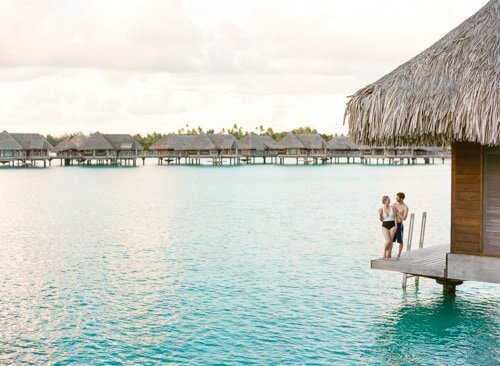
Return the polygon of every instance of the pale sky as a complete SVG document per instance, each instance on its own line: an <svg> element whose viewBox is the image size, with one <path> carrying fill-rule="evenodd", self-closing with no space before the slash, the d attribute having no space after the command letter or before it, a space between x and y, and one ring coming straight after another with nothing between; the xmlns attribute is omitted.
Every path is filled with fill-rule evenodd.
<svg viewBox="0 0 500 366"><path fill-rule="evenodd" d="M250 131L261 124L281 131L307 125L326 133L344 133L348 130L343 124L344 107L348 96L367 84L376 80L431 45L482 7L487 0L293 0L184 0L81 0L0 0L0 130L60 134L64 132L142 133L175 131L184 126L220 129L230 127L235 123Z"/></svg>

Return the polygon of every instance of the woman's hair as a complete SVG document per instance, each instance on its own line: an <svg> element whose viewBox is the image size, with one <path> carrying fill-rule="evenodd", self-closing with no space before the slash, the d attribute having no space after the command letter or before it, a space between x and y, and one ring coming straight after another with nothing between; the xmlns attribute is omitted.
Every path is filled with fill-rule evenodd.
<svg viewBox="0 0 500 366"><path fill-rule="evenodd" d="M383 196L382 197L382 203L384 204L389 198L389 196L385 195Z"/></svg>

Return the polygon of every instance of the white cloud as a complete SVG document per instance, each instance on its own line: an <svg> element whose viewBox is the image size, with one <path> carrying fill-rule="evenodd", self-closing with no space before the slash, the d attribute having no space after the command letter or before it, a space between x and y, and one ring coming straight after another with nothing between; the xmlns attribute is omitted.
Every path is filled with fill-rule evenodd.
<svg viewBox="0 0 500 366"><path fill-rule="evenodd" d="M174 131L187 124L218 129L244 121L244 126L250 129L262 124L278 129L290 129L306 123L326 132L345 132L342 120L346 96L383 75L432 44L484 4L486 0L464 1L399 1L393 0L340 2L324 0L306 1L255 0L251 2L223 0L204 1L200 0L148 0L144 1L98 0L81 1L65 0L41 0L34 2L3 0L0 5L0 129L59 133L78 130L120 132Z"/></svg>

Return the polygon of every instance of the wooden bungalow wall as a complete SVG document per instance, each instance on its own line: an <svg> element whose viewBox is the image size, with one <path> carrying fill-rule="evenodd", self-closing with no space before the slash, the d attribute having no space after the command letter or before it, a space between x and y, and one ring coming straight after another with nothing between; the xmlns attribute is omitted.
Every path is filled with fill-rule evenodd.
<svg viewBox="0 0 500 366"><path fill-rule="evenodd" d="M454 143L452 149L452 166L451 229L451 253L462 254L477 254L481 253L482 241L482 232L483 210L482 200L483 194L483 183L482 179L483 165L483 149L480 144L466 143Z"/></svg>

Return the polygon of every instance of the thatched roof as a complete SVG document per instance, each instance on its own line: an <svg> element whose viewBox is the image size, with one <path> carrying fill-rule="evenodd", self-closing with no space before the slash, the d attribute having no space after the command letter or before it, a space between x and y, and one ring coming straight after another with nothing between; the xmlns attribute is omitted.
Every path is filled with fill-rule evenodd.
<svg viewBox="0 0 500 366"><path fill-rule="evenodd" d="M23 150L50 150L54 147L41 135L37 133L11 133L10 136L15 139L17 143L21 146Z"/></svg>
<svg viewBox="0 0 500 366"><path fill-rule="evenodd" d="M82 134L78 134L73 137L70 141L78 147L76 148L80 148L80 146L90 137L85 136Z"/></svg>
<svg viewBox="0 0 500 366"><path fill-rule="evenodd" d="M251 133L244 136L239 140L241 145L241 149L246 150L265 150L268 148L267 147L263 140L259 137L262 137L253 133Z"/></svg>
<svg viewBox="0 0 500 366"><path fill-rule="evenodd" d="M331 150L358 150L358 148L352 141L349 137L341 135L342 136L334 136L328 143L328 148Z"/></svg>
<svg viewBox="0 0 500 366"><path fill-rule="evenodd" d="M301 149L305 148L304 144L298 139L297 135L291 133L287 133L277 144L278 148L283 149Z"/></svg>
<svg viewBox="0 0 500 366"><path fill-rule="evenodd" d="M210 150L215 149L215 146L210 139L207 134L203 133L202 133L194 137L194 138L192 142L192 149L195 150Z"/></svg>
<svg viewBox="0 0 500 366"><path fill-rule="evenodd" d="M78 146L74 143L69 138L64 140L55 146L54 150L57 152L60 152L74 150L78 150Z"/></svg>
<svg viewBox="0 0 500 366"><path fill-rule="evenodd" d="M89 137L85 138L83 142L79 145L80 150L113 150L114 148L110 142L108 141L104 135L98 132L95 133L90 135Z"/></svg>
<svg viewBox="0 0 500 366"><path fill-rule="evenodd" d="M22 150L23 148L8 132L4 130L4 131L0 133L0 150Z"/></svg>
<svg viewBox="0 0 500 366"><path fill-rule="evenodd" d="M78 143L72 139L72 142L76 144L80 150L143 150L142 145L135 140L131 135L125 134L102 134L97 132L87 137L79 137Z"/></svg>
<svg viewBox="0 0 500 366"><path fill-rule="evenodd" d="M306 149L322 149L327 147L328 146L326 141L318 134L296 134L295 136L300 140Z"/></svg>
<svg viewBox="0 0 500 366"><path fill-rule="evenodd" d="M266 135L262 135L260 136L259 136L262 142L266 145L268 149L273 150L278 149L278 142L274 140L271 136Z"/></svg>
<svg viewBox="0 0 500 366"><path fill-rule="evenodd" d="M350 136L357 143L391 145L444 145L457 141L478 142L484 145L500 145L500 0L491 0L481 9L433 45L379 80L361 89L351 96L346 108Z"/></svg>
<svg viewBox="0 0 500 366"><path fill-rule="evenodd" d="M129 134L105 134L104 136L111 144L115 150L143 150L143 146L138 142Z"/></svg>
<svg viewBox="0 0 500 366"><path fill-rule="evenodd" d="M222 150L237 149L241 149L241 143L231 134L208 134L208 136L211 141L215 147L215 149Z"/></svg>
<svg viewBox="0 0 500 366"><path fill-rule="evenodd" d="M152 150L178 150L176 151L190 150L192 146L193 136L188 135L167 134L169 135L164 136L159 140L151 145L150 148Z"/></svg>

